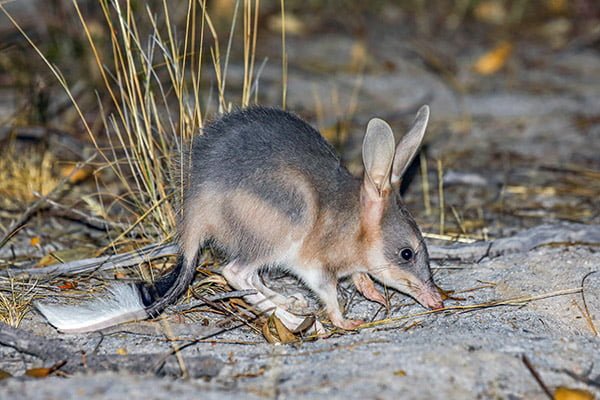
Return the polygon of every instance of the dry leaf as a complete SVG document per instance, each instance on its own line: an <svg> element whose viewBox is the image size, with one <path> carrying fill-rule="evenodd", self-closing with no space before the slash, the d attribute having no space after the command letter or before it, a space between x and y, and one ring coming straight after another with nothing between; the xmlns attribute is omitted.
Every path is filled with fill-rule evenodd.
<svg viewBox="0 0 600 400"><path fill-rule="evenodd" d="M475 63L473 67L476 72L482 75L492 75L501 69L506 63L512 52L512 44L506 41L503 41L493 49L481 56Z"/></svg>
<svg viewBox="0 0 600 400"><path fill-rule="evenodd" d="M123 356L128 354L127 349L123 347L121 347L117 349L115 353L118 355L119 355Z"/></svg>
<svg viewBox="0 0 600 400"><path fill-rule="evenodd" d="M341 124L337 123L336 124L323 128L320 131L323 137L324 136L328 141L332 142L336 142L339 140L340 134L340 125Z"/></svg>
<svg viewBox="0 0 600 400"><path fill-rule="evenodd" d="M29 369L25 371L25 375L36 378L44 378L48 376L59 369L66 364L65 360L58 362L51 367L33 368Z"/></svg>
<svg viewBox="0 0 600 400"><path fill-rule="evenodd" d="M504 23L507 17L507 12L503 3L495 0L488 0L484 1L478 2L474 9L474 14L477 19L484 22L494 24L500 24Z"/></svg>
<svg viewBox="0 0 600 400"><path fill-rule="evenodd" d="M66 165L61 170L61 175L64 177L69 177L69 182L73 184L79 183L85 180L92 174L92 170L90 168L84 167L77 169L76 165Z"/></svg>
<svg viewBox="0 0 600 400"><path fill-rule="evenodd" d="M298 338L284 325L278 317L273 314L272 317L275 328L278 336L281 343L286 344L297 342Z"/></svg>
<svg viewBox="0 0 600 400"><path fill-rule="evenodd" d="M30 245L36 247L34 246L39 246L41 242L41 240L40 236L35 236L30 239Z"/></svg>
<svg viewBox="0 0 600 400"><path fill-rule="evenodd" d="M403 377L407 375L406 372L407 371L402 370L398 370L394 372L395 377L396 376Z"/></svg>
<svg viewBox="0 0 600 400"><path fill-rule="evenodd" d="M25 375L32 377L39 378L47 377L52 371L51 368L32 368L25 371Z"/></svg>
<svg viewBox="0 0 600 400"><path fill-rule="evenodd" d="M57 287L61 290L72 290L77 288L78 283L75 281L64 281L65 282Z"/></svg>
<svg viewBox="0 0 600 400"><path fill-rule="evenodd" d="M594 400L594 395L588 391L580 389L574 389L563 387L558 387L555 391L553 396L554 400Z"/></svg>
<svg viewBox="0 0 600 400"><path fill-rule="evenodd" d="M115 272L114 274L114 278L117 280L122 280L127 278L127 275L125 273L121 272Z"/></svg>
<svg viewBox="0 0 600 400"><path fill-rule="evenodd" d="M0 370L0 380L1 380L12 377L12 374L3 370Z"/></svg>
<svg viewBox="0 0 600 400"><path fill-rule="evenodd" d="M569 4L568 0L546 0L546 6L549 11L556 14L563 14L568 12L569 10Z"/></svg>
<svg viewBox="0 0 600 400"><path fill-rule="evenodd" d="M270 318L265 321L265 322L262 327L262 331L263 335L268 342L271 343L279 343L279 341L272 333L270 327Z"/></svg>
<svg viewBox="0 0 600 400"><path fill-rule="evenodd" d="M356 73L362 71L367 62L369 56L367 47L365 42L361 40L354 42L351 49L349 67L350 71Z"/></svg>
<svg viewBox="0 0 600 400"><path fill-rule="evenodd" d="M294 334L294 333L285 326L278 317L273 314L271 314L267 321L263 324L262 329L262 333L266 340L270 343L281 343L285 344L298 342L300 340Z"/></svg>

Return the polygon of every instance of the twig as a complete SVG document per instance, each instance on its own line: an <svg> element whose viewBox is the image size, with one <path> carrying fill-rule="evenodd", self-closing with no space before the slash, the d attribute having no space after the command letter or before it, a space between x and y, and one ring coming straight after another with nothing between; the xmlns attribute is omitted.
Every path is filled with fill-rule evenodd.
<svg viewBox="0 0 600 400"><path fill-rule="evenodd" d="M70 208L60 204L50 199L46 199L46 201L53 211L54 215L80 222L92 228L99 230L107 230L112 228L125 229L130 225L115 222L111 222L104 219L88 215L85 213L76 209Z"/></svg>
<svg viewBox="0 0 600 400"><path fill-rule="evenodd" d="M178 252L178 246L174 244L153 244L131 252L100 257L78 260L60 264L56 264L41 268L29 268L25 269L11 268L0 271L0 276L18 276L23 275L41 277L70 276L95 271L103 271L132 266L154 259L177 254Z"/></svg>
<svg viewBox="0 0 600 400"><path fill-rule="evenodd" d="M551 400L554 398L551 391L543 381L541 377L528 358L524 353L521 358L524 364L547 396Z"/></svg>
<svg viewBox="0 0 600 400"><path fill-rule="evenodd" d="M226 299L233 298L237 298L258 293L254 290L239 290L237 291L225 292L206 297L207 300L214 302ZM185 311L204 305L208 303L203 300L199 300L184 304L183 304L169 308L169 311L176 312L180 312Z"/></svg>
<svg viewBox="0 0 600 400"><path fill-rule="evenodd" d="M594 271L587 273L583 278L581 284L582 290L581 294L585 312L585 317L592 330L596 336L599 336L599 332L594 323L592 318L591 318L590 314L585 295L584 285L587 278L592 275L599 272L600 271Z"/></svg>

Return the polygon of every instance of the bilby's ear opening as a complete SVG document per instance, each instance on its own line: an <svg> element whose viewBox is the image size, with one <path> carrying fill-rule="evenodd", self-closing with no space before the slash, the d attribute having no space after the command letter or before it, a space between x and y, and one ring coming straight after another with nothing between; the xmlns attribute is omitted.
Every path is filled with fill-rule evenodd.
<svg viewBox="0 0 600 400"><path fill-rule="evenodd" d="M418 111L412 126L407 134L405 135L396 148L391 175L391 183L394 189L398 189L403 175L419 150L421 144L426 130L430 114L428 105L424 105Z"/></svg>
<svg viewBox="0 0 600 400"><path fill-rule="evenodd" d="M365 169L364 180L363 184L370 191L376 191L379 196L383 197L385 193L390 191L391 187L390 176L395 155L395 142L391 128L386 122L378 118L373 118L368 123L362 149L363 161Z"/></svg>

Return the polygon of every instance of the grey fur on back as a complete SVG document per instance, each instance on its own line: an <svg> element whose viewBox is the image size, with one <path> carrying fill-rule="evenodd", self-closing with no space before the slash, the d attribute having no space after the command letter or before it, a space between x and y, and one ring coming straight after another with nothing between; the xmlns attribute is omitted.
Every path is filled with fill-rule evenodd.
<svg viewBox="0 0 600 400"><path fill-rule="evenodd" d="M232 112L206 125L202 134L193 141L191 152L192 165L189 184L183 205L192 203L203 190L213 189L221 193L225 202L228 194L235 190L247 191L287 216L292 225L303 225L308 222L310 210L306 192L299 188L298 179L312 187L318 203L317 209L350 210L359 203L349 193L357 194L360 181L352 176L341 163L332 146L313 128L295 115L279 109L260 107L252 107L247 109ZM230 257L249 259L254 258L250 250L262 255L270 250L258 243L232 244L228 248ZM237 241L255 240L249 232L238 232ZM238 221L228 219L227 223L239 230L244 228Z"/></svg>

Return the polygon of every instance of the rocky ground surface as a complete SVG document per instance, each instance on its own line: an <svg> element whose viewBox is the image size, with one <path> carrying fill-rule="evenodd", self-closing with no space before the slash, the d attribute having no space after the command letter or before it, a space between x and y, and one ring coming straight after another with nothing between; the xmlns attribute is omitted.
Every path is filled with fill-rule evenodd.
<svg viewBox="0 0 600 400"><path fill-rule="evenodd" d="M552 392L558 387L579 388L600 396L600 257L598 240L546 244L527 251L504 252L473 260L436 260L433 266L438 285L454 292L447 311L428 313L409 298L392 293L390 313L360 297L347 282L340 291L349 317L388 321L354 333L334 334L329 338L288 345L267 344L260 333L243 326L191 345L180 352L181 364L172 355L157 374L157 360L172 349L164 331L186 343L214 331L213 320L191 322L172 314L166 317L167 324L154 321L123 325L102 334L60 335L34 312L27 315L20 328L46 338L59 338L67 349L100 355L154 354L137 373L120 371L34 378L21 376L26 368L49 365L9 347L0 347L0 368L17 376L0 382L0 399L112 398L148 399L295 398L303 399L342 398L472 398L541 399L548 398L531 372L535 370ZM466 237L507 237L539 224L573 221L597 228L600 223L600 53L591 47L572 45L556 50L530 42L519 43L503 71L485 78L472 73L473 61L487 49L485 43L466 45L443 38L427 48L390 23L372 26L364 41L368 56L359 76L347 69L357 41L347 35L333 34L289 39L289 108L300 112L326 132L344 117L350 125L350 138L339 145L352 169L357 170L362 130L370 116L384 116L400 134L420 104L431 104L432 114L424 156L428 159L432 213L424 212L422 182L417 175L405 196L425 232L439 231L436 160L442 160L447 209L455 208L458 218L447 212L445 233L468 230ZM269 62L264 70L261 89L265 104L279 103L279 67ZM298 281L279 277L270 283L284 291L297 292ZM430 66L432 58L441 59L453 78ZM277 58L277 40L273 38L262 51ZM189 379L181 379L181 365L188 365ZM201 357L209 357L210 367L194 362ZM234 64L228 73L232 82L238 75ZM355 113L339 112L351 108L356 98Z"/></svg>

